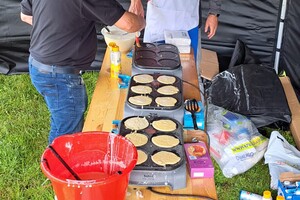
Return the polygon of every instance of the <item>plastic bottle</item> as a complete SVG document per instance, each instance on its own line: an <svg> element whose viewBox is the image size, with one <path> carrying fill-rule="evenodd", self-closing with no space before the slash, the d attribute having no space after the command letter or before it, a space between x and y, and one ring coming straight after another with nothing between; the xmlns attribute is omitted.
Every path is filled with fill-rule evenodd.
<svg viewBox="0 0 300 200"><path fill-rule="evenodd" d="M271 192L268 190L266 190L263 192L263 196L262 200L272 200Z"/></svg>
<svg viewBox="0 0 300 200"><path fill-rule="evenodd" d="M243 190L242 191L241 189L240 194L239 200L262 200L263 196L253 193Z"/></svg>
<svg viewBox="0 0 300 200"><path fill-rule="evenodd" d="M111 47L110 59L111 61L111 77L114 78L118 78L119 73L120 75L121 69L121 52L119 50L119 46L115 44L117 43L112 42L110 44L109 42L109 46Z"/></svg>
<svg viewBox="0 0 300 200"><path fill-rule="evenodd" d="M284 200L286 199L282 196L280 195L276 197L276 200Z"/></svg>

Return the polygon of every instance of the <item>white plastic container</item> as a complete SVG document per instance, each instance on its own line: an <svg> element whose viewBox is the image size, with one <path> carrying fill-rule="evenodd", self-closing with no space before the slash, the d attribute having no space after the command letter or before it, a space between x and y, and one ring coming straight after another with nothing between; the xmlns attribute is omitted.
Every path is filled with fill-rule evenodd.
<svg viewBox="0 0 300 200"><path fill-rule="evenodd" d="M168 43L176 45L189 46L191 45L191 40L187 31L180 31L182 30L177 31L173 31L165 30L164 32L165 42Z"/></svg>
<svg viewBox="0 0 300 200"><path fill-rule="evenodd" d="M164 33L165 43L171 44L176 45L180 53L190 53L191 45L191 40L187 31L173 31L165 30Z"/></svg>
<svg viewBox="0 0 300 200"><path fill-rule="evenodd" d="M262 200L263 196L250 192L243 190L242 191L241 189L240 194L239 200Z"/></svg>
<svg viewBox="0 0 300 200"><path fill-rule="evenodd" d="M109 46L110 42L115 42L119 47L119 51L122 53L127 53L131 50L134 45L135 41L136 33L129 33L122 30L115 26L107 26L108 30L105 28L102 29L101 32L107 45ZM110 32L108 31L109 29L110 31Z"/></svg>

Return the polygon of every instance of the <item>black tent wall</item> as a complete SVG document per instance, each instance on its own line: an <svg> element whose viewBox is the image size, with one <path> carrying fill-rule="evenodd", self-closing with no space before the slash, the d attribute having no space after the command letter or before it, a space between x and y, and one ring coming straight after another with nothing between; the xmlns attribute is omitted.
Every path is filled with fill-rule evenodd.
<svg viewBox="0 0 300 200"><path fill-rule="evenodd" d="M31 27L20 20L20 0L1 0L0 3L0 73L7 74L11 73L16 72L16 67L18 72L24 72L28 71L27 63L28 53L28 49L30 41L30 33Z"/></svg>
<svg viewBox="0 0 300 200"><path fill-rule="evenodd" d="M30 38L31 26L25 23L20 20L20 0L1 0L0 3L0 74L13 74L28 73L28 58L29 54ZM97 23L97 35L98 39L97 48L97 53L94 61L91 66L88 70L99 70L105 53L106 47L103 37L100 32L102 25Z"/></svg>
<svg viewBox="0 0 300 200"><path fill-rule="evenodd" d="M277 39L278 26L282 0L250 0L246 1L238 0L223 0L221 15L219 19L219 26L216 36L209 41L203 32L202 37L203 47L218 52L221 70L227 69L237 39L242 40L263 63L273 66L274 64L275 51ZM0 73L5 74L12 74L28 72L27 62L31 27L20 20L20 0L0 0ZM297 22L300 17L300 1L296 0L287 0L288 3L283 36L282 47L280 51L280 56L279 71L284 70L286 71L296 89L300 90L300 55L299 51L300 47L300 40L298 39L300 31L300 27ZM100 33L101 25L97 27L98 33L98 50L96 58L91 67L91 70L99 70L105 52L106 46ZM202 0L203 20L204 23L208 10L208 0ZM119 0L125 8L128 8L130 0ZM145 9L146 1L143 1Z"/></svg>
<svg viewBox="0 0 300 200"><path fill-rule="evenodd" d="M263 63L273 66L274 60L274 54L277 38L278 17L281 9L281 0L249 0L245 1L239 0L223 0L222 5L221 14L219 18L219 26L216 34L213 39L209 40L204 32L204 23L202 27L202 43L204 48L210 49L216 51L218 55L221 67L221 71L227 69L228 64L235 46L237 39L242 40L260 60ZM205 22L209 5L208 0L202 0L203 20L201 21Z"/></svg>
<svg viewBox="0 0 300 200"><path fill-rule="evenodd" d="M293 85L295 89L298 94L298 99L300 96L300 37L299 39L300 33L300 28L299 24L300 14L300 0L289 0L287 5L287 9L286 16L284 22L284 29L282 41L282 45L280 50L279 71L285 70L287 75L289 76Z"/></svg>

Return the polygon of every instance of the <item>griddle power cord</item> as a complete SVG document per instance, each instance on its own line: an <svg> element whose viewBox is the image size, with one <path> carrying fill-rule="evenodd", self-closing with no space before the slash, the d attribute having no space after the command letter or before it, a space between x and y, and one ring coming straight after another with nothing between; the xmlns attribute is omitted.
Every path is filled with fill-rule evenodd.
<svg viewBox="0 0 300 200"><path fill-rule="evenodd" d="M207 136L207 138L208 142L207 140L208 147L210 150L210 137L208 133L207 132L207 121L208 109L207 96L207 92L200 91L202 90L196 85L189 82L185 80L182 80L182 82L188 84L192 86L196 89L202 94L204 98L205 114L205 129L204 131Z"/></svg>
<svg viewBox="0 0 300 200"><path fill-rule="evenodd" d="M175 194L167 193L159 192L155 190L154 191L152 187L147 187L146 189L156 194L160 195L169 196L174 196L172 197L176 196L190 198L197 198L209 200L216 200L209 197L199 195L185 194Z"/></svg>

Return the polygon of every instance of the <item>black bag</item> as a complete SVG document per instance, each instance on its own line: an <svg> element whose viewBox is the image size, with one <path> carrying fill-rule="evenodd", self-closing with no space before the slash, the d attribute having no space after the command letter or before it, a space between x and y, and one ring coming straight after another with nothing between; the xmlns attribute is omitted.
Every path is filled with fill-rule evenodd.
<svg viewBox="0 0 300 200"><path fill-rule="evenodd" d="M232 67L229 69L218 74L212 79L211 84L207 90L208 98L208 102L226 109L243 115L250 118L257 128L269 125L278 121L282 121L287 123L291 123L291 115L283 88L279 79L274 69L262 64L243 64L241 65Z"/></svg>

